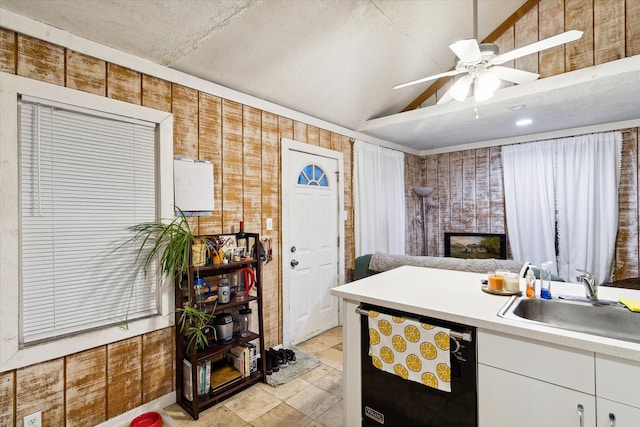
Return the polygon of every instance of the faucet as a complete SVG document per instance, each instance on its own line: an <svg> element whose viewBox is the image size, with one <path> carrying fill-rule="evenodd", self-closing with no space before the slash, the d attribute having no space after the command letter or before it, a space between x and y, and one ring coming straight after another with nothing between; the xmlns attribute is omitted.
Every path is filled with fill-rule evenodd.
<svg viewBox="0 0 640 427"><path fill-rule="evenodd" d="M584 283L586 293L586 297L589 301L596 302L598 301L598 290L596 281L593 275L586 271L580 269L576 269L576 278Z"/></svg>

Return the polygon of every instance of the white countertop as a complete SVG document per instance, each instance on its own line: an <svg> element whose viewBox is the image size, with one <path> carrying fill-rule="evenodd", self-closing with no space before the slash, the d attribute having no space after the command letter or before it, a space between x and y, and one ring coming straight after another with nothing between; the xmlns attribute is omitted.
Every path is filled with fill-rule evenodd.
<svg viewBox="0 0 640 427"><path fill-rule="evenodd" d="M481 280L486 278L486 274L454 271L408 266L404 266L399 268L378 274L334 288L332 294L351 301L368 303L403 311L474 326L482 329L510 334L518 336L633 360L640 361L640 344L515 320L501 318L497 314L511 297L489 294L481 290ZM640 291L607 287L598 287L599 299L617 300L620 296L640 301ZM584 296L584 285L573 283L552 282L551 289L552 296L563 295Z"/></svg>

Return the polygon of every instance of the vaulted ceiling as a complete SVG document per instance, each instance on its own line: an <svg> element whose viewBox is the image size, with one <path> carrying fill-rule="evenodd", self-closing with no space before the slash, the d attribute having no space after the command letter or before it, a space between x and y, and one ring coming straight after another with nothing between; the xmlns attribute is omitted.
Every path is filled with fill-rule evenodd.
<svg viewBox="0 0 640 427"><path fill-rule="evenodd" d="M572 124L565 117L560 125L558 115L567 99L577 96L580 104L592 102L585 97L599 85L589 86L590 76L542 84L543 80L521 87L511 87L500 90L493 100L480 106L477 120L472 101L459 102L398 114L427 88L431 82L400 90L391 90L395 84L448 70L456 63L448 44L461 39L473 38L473 0L182 0L0 0L0 8L37 20L90 40L347 128L357 130L417 150L435 148L515 135L522 131L513 128L514 114L507 109L514 104L525 104L530 112L547 113L544 126L539 122L525 132L534 133ZM483 39L521 7L527 0L478 0L478 38ZM608 105L608 120L628 120L628 105ZM578 96L558 89L582 80L585 86L575 87ZM599 118L580 115L575 124L580 126ZM609 76L612 89L618 80L615 70L601 71ZM637 78L632 66L625 79Z"/></svg>

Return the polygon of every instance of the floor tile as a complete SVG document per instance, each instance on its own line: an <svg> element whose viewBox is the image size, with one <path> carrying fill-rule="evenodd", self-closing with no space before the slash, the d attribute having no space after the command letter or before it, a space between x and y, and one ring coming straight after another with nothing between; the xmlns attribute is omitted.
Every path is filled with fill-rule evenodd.
<svg viewBox="0 0 640 427"><path fill-rule="evenodd" d="M300 377L306 381L313 384L321 378L327 375L333 368L325 364L321 364L321 365L317 367L305 374Z"/></svg>
<svg viewBox="0 0 640 427"><path fill-rule="evenodd" d="M253 421L251 425L255 427L294 427L298 426L302 427L307 425L313 420L309 417L285 403L282 403L275 408Z"/></svg>
<svg viewBox="0 0 640 427"><path fill-rule="evenodd" d="M343 427L343 402L344 401L340 400L330 408L322 414L315 419L315 421L319 422L325 427Z"/></svg>
<svg viewBox="0 0 640 427"><path fill-rule="evenodd" d="M257 386L262 389L268 393L283 401L294 395L298 393L303 389L307 387L311 383L300 377L277 387L273 387L267 384L262 383Z"/></svg>
<svg viewBox="0 0 640 427"><path fill-rule="evenodd" d="M318 359L323 363L332 367L335 368L342 366L343 362L343 352L337 350L332 348L328 348L328 349L322 352L317 355Z"/></svg>
<svg viewBox="0 0 640 427"><path fill-rule="evenodd" d="M322 414L340 400L338 397L312 384L284 402L314 419L315 419Z"/></svg>
<svg viewBox="0 0 640 427"><path fill-rule="evenodd" d="M247 422L251 422L255 419L263 415L280 404L280 400L258 387L252 387L224 401L223 405Z"/></svg>
<svg viewBox="0 0 640 427"><path fill-rule="evenodd" d="M335 369L333 369L321 378L317 380L314 384L320 388L340 398L344 397L343 396L343 376L342 372Z"/></svg>

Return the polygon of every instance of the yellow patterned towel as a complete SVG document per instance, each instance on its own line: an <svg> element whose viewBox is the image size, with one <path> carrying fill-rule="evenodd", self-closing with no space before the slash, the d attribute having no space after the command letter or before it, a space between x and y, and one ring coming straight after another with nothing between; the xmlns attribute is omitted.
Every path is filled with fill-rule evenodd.
<svg viewBox="0 0 640 427"><path fill-rule="evenodd" d="M368 320L371 356L373 365L379 369L422 384L447 392L451 392L450 346L449 329L437 327L413 320L380 313L370 310Z"/></svg>

